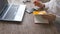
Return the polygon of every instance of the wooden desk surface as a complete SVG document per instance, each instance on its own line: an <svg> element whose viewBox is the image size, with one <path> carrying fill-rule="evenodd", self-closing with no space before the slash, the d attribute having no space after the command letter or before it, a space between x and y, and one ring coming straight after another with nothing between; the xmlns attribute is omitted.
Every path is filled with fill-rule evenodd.
<svg viewBox="0 0 60 34"><path fill-rule="evenodd" d="M25 13L25 15L22 23L14 22L6 22L0 21L0 34L58 34L59 32L57 30L56 26L53 24L48 24L50 25L44 24L35 24L33 19L34 19L32 14Z"/></svg>
<svg viewBox="0 0 60 34"><path fill-rule="evenodd" d="M59 30L58 32L56 26L58 25L52 24L48 24L50 25L44 24L35 24L33 19L34 19L33 15L31 14L29 14L25 12L25 15L22 23L14 22L8 22L0 21L0 34L59 34L60 31ZM17 1L18 1L19 0L17 0ZM59 26L60 26L60 25L59 24Z"/></svg>

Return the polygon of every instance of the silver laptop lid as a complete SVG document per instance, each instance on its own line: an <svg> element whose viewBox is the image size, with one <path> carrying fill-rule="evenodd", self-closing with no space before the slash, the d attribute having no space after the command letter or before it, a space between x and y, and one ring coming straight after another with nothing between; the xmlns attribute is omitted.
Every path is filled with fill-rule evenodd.
<svg viewBox="0 0 60 34"><path fill-rule="evenodd" d="M4 9L5 7L8 3L8 1L6 0L0 0L0 15L1 13Z"/></svg>

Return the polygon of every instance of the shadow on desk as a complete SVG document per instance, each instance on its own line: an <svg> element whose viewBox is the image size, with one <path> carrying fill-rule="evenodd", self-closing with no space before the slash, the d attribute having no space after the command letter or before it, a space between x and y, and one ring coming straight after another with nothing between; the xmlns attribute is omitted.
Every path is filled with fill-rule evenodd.
<svg viewBox="0 0 60 34"><path fill-rule="evenodd" d="M59 33L60 31L60 22L55 22L54 24L56 27Z"/></svg>
<svg viewBox="0 0 60 34"><path fill-rule="evenodd" d="M17 24L22 25L22 22L12 21L0 21L0 23L7 24Z"/></svg>

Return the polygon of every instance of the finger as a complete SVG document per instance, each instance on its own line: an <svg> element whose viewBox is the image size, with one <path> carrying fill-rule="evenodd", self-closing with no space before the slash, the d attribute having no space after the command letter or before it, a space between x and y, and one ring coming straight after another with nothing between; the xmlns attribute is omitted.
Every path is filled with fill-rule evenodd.
<svg viewBox="0 0 60 34"><path fill-rule="evenodd" d="M46 15L42 15L42 18L46 19L50 18Z"/></svg>

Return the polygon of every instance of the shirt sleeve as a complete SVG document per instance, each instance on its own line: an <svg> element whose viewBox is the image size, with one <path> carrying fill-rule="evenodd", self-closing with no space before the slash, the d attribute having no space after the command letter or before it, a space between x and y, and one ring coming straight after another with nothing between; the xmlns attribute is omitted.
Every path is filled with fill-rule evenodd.
<svg viewBox="0 0 60 34"><path fill-rule="evenodd" d="M45 8L49 8L49 7L53 1L53 0L48 1L50 2L42 3L45 4Z"/></svg>
<svg viewBox="0 0 60 34"><path fill-rule="evenodd" d="M56 21L60 22L60 16L56 15Z"/></svg>

